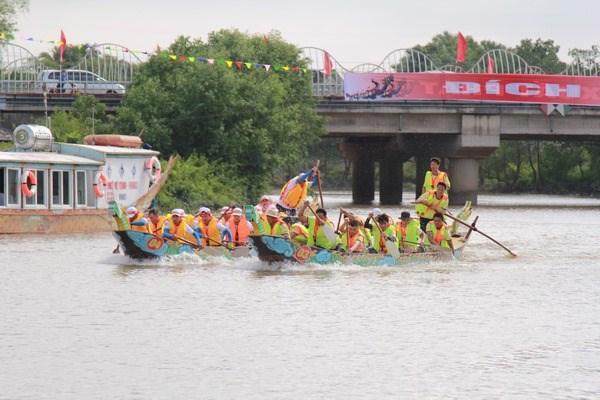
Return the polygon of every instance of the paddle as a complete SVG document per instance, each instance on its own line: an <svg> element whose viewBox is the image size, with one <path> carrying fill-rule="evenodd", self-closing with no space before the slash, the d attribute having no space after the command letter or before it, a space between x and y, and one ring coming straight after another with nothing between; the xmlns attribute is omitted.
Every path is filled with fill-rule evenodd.
<svg viewBox="0 0 600 400"><path fill-rule="evenodd" d="M490 240L498 245L508 252L511 256L516 257L518 256L509 249L493 238L479 230L473 225L471 225L453 216L447 212L446 211L445 215L470 229L479 233Z"/></svg>
<svg viewBox="0 0 600 400"><path fill-rule="evenodd" d="M317 167L316 176L318 184L320 199L321 203L320 205L323 209L324 207L323 194L321 184L320 172L318 169L318 167L320 160L317 160Z"/></svg>
<svg viewBox="0 0 600 400"><path fill-rule="evenodd" d="M222 254L209 246L203 247L198 245L198 244L181 237L177 237L176 241L177 240L185 243L190 245L203 251L207 254L213 256L222 256ZM250 249L247 247L239 247L234 250L231 250L225 245L212 239L207 237L207 239L213 242L217 243L221 246L226 248L231 253L234 258L243 257L249 254Z"/></svg>
<svg viewBox="0 0 600 400"><path fill-rule="evenodd" d="M374 221L373 222L377 227L379 229L380 235L386 238L385 243L386 248L388 254L392 255L393 258L396 259L400 258L400 252L398 248L393 241L388 238L383 231L378 222Z"/></svg>
<svg viewBox="0 0 600 400"><path fill-rule="evenodd" d="M318 216L314 210L310 205L310 204L305 203L306 207L312 212L316 219L317 219L321 222L324 234L330 242L336 242L337 238L334 229L330 226L324 223L324 221Z"/></svg>
<svg viewBox="0 0 600 400"><path fill-rule="evenodd" d="M340 233L339 232L341 221L342 216L342 212L341 210L343 209L340 209L339 216L337 224L336 231L336 232Z"/></svg>

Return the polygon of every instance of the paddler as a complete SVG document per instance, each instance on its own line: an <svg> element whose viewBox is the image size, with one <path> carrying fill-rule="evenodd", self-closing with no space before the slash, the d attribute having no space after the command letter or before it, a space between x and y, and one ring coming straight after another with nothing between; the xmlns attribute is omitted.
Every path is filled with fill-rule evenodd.
<svg viewBox="0 0 600 400"><path fill-rule="evenodd" d="M365 221L365 227L370 228L372 239L372 252L385 254L389 253L386 246L386 241L394 242L394 245L397 246L396 231L394 225L392 224L388 215L384 213L380 213L374 220L374 224L378 226L370 225L369 227ZM372 214L370 214L371 218Z"/></svg>
<svg viewBox="0 0 600 400"><path fill-rule="evenodd" d="M449 200L446 190L447 188L445 182L438 182L436 190L430 190L429 192L425 193L415 201L410 204L417 204L417 213L420 218L420 229L426 232L427 224L432 221L433 217L436 212L445 213L448 206ZM423 205L424 209L419 207L419 205Z"/></svg>
<svg viewBox="0 0 600 400"><path fill-rule="evenodd" d="M163 227L163 238L169 239L186 243L196 243L198 247L202 247L201 240L202 235L200 234L184 221L185 213L183 209L174 209L171 213L171 217L165 220Z"/></svg>
<svg viewBox="0 0 600 400"><path fill-rule="evenodd" d="M275 236L279 236L284 238L289 239L289 229L285 223L281 220L279 211L274 207L270 207L266 213L267 223L265 227L268 235Z"/></svg>
<svg viewBox="0 0 600 400"><path fill-rule="evenodd" d="M306 217L305 212L306 208L310 206L310 202L306 199L298 214L299 220L302 224L308 225L308 236L307 245L319 247L326 249L334 249L337 245L339 240L339 236L337 241L330 241L325 234L324 229L325 225L329 226L332 232L335 230L333 223L328 219L326 210L322 208L318 208L315 211L316 216L312 215Z"/></svg>
<svg viewBox="0 0 600 400"><path fill-rule="evenodd" d="M232 243L236 246L242 246L247 245L248 241L247 236L255 231L251 223L245 217L242 209L237 207L233 209L231 214L231 218L227 221L225 225L230 231L233 239Z"/></svg>
<svg viewBox="0 0 600 400"><path fill-rule="evenodd" d="M167 218L164 216L160 216L156 209L150 209L148 212L149 227L150 233L158 236L162 236L163 226Z"/></svg>
<svg viewBox="0 0 600 400"><path fill-rule="evenodd" d="M346 254L350 254L356 252L362 252L366 250L365 243L365 238L360 229L360 224L357 219L353 219L348 221L345 231L342 235L341 240L341 250L346 252Z"/></svg>
<svg viewBox="0 0 600 400"><path fill-rule="evenodd" d="M307 194L308 188L312 186L317 172L317 168L316 166L303 173L298 175L286 182L281 191L279 200L276 204L278 210L285 213L289 216L296 216L296 209L305 199Z"/></svg>
<svg viewBox="0 0 600 400"><path fill-rule="evenodd" d="M197 223L199 231L202 235L203 239L203 244L206 246L220 246L226 237L226 242L232 242L232 238L231 231L215 217L211 213L210 209L206 207L199 207Z"/></svg>
<svg viewBox="0 0 600 400"><path fill-rule="evenodd" d="M425 234L421 229L419 223L416 219L412 219L409 211L403 211L401 214L400 219L396 224L396 228L399 250L406 253L410 253L423 251L421 244Z"/></svg>
<svg viewBox="0 0 600 400"><path fill-rule="evenodd" d="M136 231L147 233L150 233L148 225L148 221L141 212L138 211L137 208L132 206L132 207L127 208L126 213L131 230Z"/></svg>
<svg viewBox="0 0 600 400"><path fill-rule="evenodd" d="M436 212L433 217L432 221L428 223L426 231L427 235L426 234L425 245L438 245L445 248L449 248L454 252L454 245L453 247L452 237L444 221L444 216L442 213Z"/></svg>

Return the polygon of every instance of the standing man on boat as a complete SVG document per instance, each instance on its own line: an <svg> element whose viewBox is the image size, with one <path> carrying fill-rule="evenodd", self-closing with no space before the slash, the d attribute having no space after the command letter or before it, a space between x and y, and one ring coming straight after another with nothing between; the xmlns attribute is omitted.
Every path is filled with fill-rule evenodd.
<svg viewBox="0 0 600 400"><path fill-rule="evenodd" d="M420 224L421 230L426 232L427 224L432 220L434 215L436 212L445 213L448 206L449 200L446 190L447 188L445 182L439 182L436 190L432 190L422 195L415 201L410 203L417 205L417 213L420 218ZM418 205L423 205L424 207L419 208Z"/></svg>
<svg viewBox="0 0 600 400"><path fill-rule="evenodd" d="M202 235L200 234L184 221L185 213L183 209L174 209L171 213L171 217L165 220L163 227L163 237L171 240L190 243L197 243L197 247L202 247L201 240Z"/></svg>
<svg viewBox="0 0 600 400"><path fill-rule="evenodd" d="M312 187L317 172L317 168L316 166L303 173L298 175L287 182L282 188L278 202L275 204L278 210L285 213L289 216L296 216L296 208L305 200L309 186Z"/></svg>
<svg viewBox="0 0 600 400"><path fill-rule="evenodd" d="M438 157L431 157L430 162L430 166L431 170L426 173L422 189L422 194L423 194L431 190L435 190L437 187L437 183L444 182L446 186L446 190L450 190L450 181L447 173L440 170L441 159Z"/></svg>
<svg viewBox="0 0 600 400"><path fill-rule="evenodd" d="M409 211L402 211L400 218L396 225L396 228L399 250L406 253L412 253L414 252L423 251L421 244L425 234L421 229L419 223L416 219L412 219Z"/></svg>
<svg viewBox="0 0 600 400"><path fill-rule="evenodd" d="M137 208L132 206L127 209L126 212L128 218L131 230L147 233L151 232L149 231L148 221L141 212L138 211Z"/></svg>
<svg viewBox="0 0 600 400"><path fill-rule="evenodd" d="M310 206L310 202L306 199L298 214L299 219L302 224L308 225L308 236L307 245L319 247L326 249L332 249L336 247L338 243L337 241L330 241L327 237L324 231L324 226L327 225L331 231L336 230L332 222L328 219L326 210L322 208L318 208L315 212L316 216L304 216L306 208Z"/></svg>
<svg viewBox="0 0 600 400"><path fill-rule="evenodd" d="M215 217L211 213L210 209L206 207L200 207L198 212L199 218L197 221L199 230L202 235L205 246L220 246L222 241L227 237L227 242L232 242L232 235L230 230Z"/></svg>
<svg viewBox="0 0 600 400"><path fill-rule="evenodd" d="M454 253L454 248L451 235L444 221L444 216L441 212L436 212L433 217L432 221L428 223L426 231L427 233L425 241L425 245L438 245L444 248L450 248Z"/></svg>
<svg viewBox="0 0 600 400"><path fill-rule="evenodd" d="M279 212L276 208L272 207L267 210L266 214L267 222L266 228L267 230L266 234L273 236L277 236L289 239L289 229L287 225L282 221L280 217Z"/></svg>

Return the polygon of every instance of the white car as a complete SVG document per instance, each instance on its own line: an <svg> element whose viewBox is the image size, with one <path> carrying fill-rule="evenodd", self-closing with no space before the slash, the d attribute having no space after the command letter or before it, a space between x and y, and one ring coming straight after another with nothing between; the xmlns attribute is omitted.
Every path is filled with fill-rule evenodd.
<svg viewBox="0 0 600 400"><path fill-rule="evenodd" d="M41 82L42 90L52 93L67 93L106 94L125 94L125 87L121 84L110 82L91 72L83 70L66 70L67 80L61 81L61 70L42 70L38 77L38 82Z"/></svg>

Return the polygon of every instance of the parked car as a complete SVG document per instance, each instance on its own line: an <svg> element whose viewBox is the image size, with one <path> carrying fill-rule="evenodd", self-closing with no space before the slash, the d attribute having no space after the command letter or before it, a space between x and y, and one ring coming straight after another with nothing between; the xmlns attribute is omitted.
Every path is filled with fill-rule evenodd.
<svg viewBox="0 0 600 400"><path fill-rule="evenodd" d="M121 84L110 82L91 72L83 70L66 70L66 80L61 80L61 70L42 70L38 76L38 80L42 85L42 90L48 91L48 93L73 93L102 94L108 93L117 94L125 94L125 87Z"/></svg>

